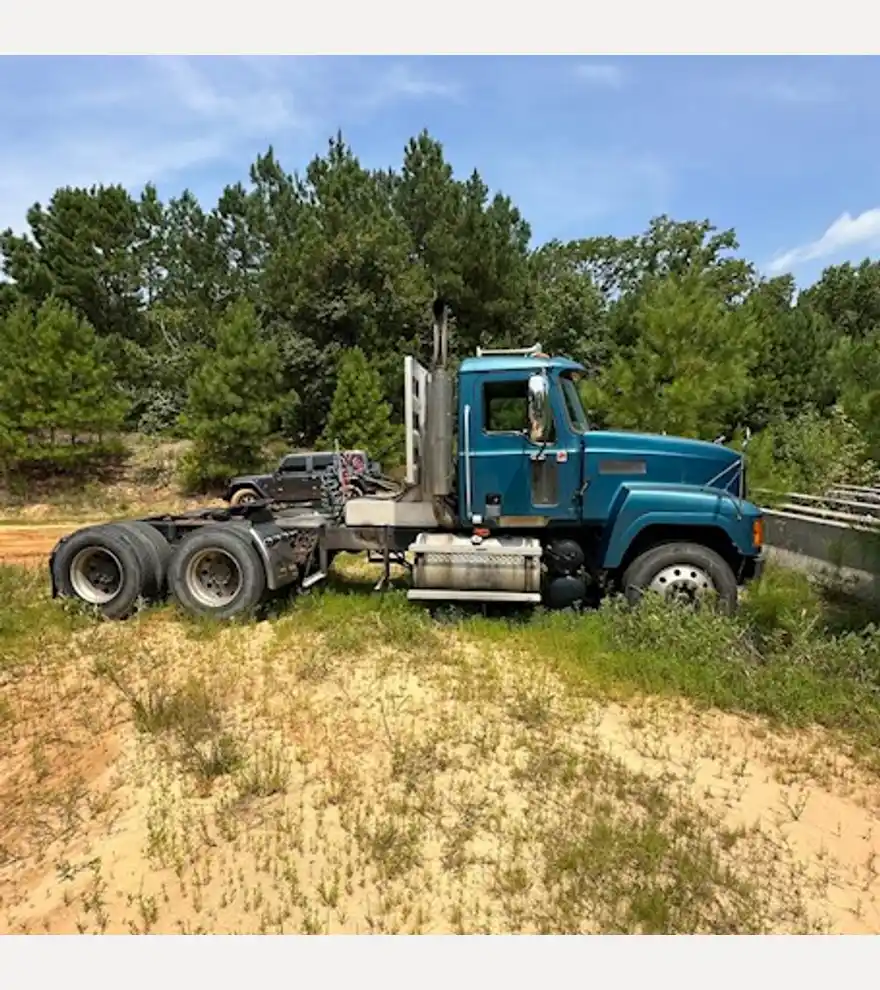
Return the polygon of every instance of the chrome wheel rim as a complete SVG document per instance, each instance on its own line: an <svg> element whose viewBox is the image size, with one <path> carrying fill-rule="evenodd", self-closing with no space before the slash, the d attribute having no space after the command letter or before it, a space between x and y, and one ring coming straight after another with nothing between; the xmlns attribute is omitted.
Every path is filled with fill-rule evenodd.
<svg viewBox="0 0 880 990"><path fill-rule="evenodd" d="M218 548L206 548L195 553L188 563L186 571L186 584L192 595L200 604L213 608L220 608L232 602L240 591L243 579L240 567L232 555L226 551Z"/></svg>
<svg viewBox="0 0 880 990"><path fill-rule="evenodd" d="M686 603L696 603L718 591L710 576L703 568L689 563L677 563L661 569L650 582L649 590L658 593L668 601L678 601Z"/></svg>
<svg viewBox="0 0 880 990"><path fill-rule="evenodd" d="M117 556L111 551L102 547L87 547L77 553L70 566L70 579L73 590L78 597L91 605L103 605L111 601L120 591L123 581L123 567Z"/></svg>

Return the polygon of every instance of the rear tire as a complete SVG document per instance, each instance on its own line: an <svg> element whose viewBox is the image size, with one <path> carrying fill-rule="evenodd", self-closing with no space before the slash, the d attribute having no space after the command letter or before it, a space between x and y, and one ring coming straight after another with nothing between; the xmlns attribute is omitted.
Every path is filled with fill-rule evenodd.
<svg viewBox="0 0 880 990"><path fill-rule="evenodd" d="M140 557L145 578L144 593L147 598L157 599L163 596L165 590L167 569L172 550L171 546L160 533L146 522L137 520L114 523L109 525L125 530L141 549Z"/></svg>
<svg viewBox="0 0 880 990"><path fill-rule="evenodd" d="M195 531L181 542L173 553L168 573L168 583L174 599L190 614L225 619L252 612L262 599L266 590L266 576L263 564L255 547L250 543L247 536L229 528L209 526Z"/></svg>
<svg viewBox="0 0 880 990"><path fill-rule="evenodd" d="M144 571L142 547L129 533L119 527L109 526L97 526L79 530L58 547L52 565L55 585L61 597L76 598L96 608L108 619L125 619L136 610L137 602L144 594L148 579Z"/></svg>
<svg viewBox="0 0 880 990"><path fill-rule="evenodd" d="M234 506L251 503L261 500L262 496L255 489L246 487L237 489L230 499L230 505Z"/></svg>
<svg viewBox="0 0 880 990"><path fill-rule="evenodd" d="M624 595L631 604L637 604L647 591L657 591L668 601L672 602L682 597L700 606L705 600L706 593L714 593L717 609L727 615L736 611L738 600L738 588L735 574L729 564L716 552L703 545L684 542L675 542L657 546L638 556L627 568L623 577Z"/></svg>

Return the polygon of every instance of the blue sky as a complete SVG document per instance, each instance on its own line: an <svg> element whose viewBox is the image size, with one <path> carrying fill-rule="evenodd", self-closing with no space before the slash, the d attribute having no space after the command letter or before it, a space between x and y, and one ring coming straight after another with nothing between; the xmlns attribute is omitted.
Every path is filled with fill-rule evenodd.
<svg viewBox="0 0 880 990"><path fill-rule="evenodd" d="M880 254L880 58L474 57L470 58L166 57L113 57L5 57L0 62L0 225L22 229L26 208L62 184L122 183L135 191L152 180L166 197L189 187L209 206L225 183L246 178L249 163L272 143L287 170L301 169L339 128L366 166L399 166L405 141L424 127L440 140L459 176L478 168L490 186L510 195L532 225L534 240L639 232L658 213L736 227L744 252L770 274L791 270L802 285L814 280L826 265Z"/></svg>

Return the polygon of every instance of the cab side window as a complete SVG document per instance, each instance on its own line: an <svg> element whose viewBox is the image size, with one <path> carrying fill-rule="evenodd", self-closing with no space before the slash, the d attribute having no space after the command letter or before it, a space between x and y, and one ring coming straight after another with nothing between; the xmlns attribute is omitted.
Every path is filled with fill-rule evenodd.
<svg viewBox="0 0 880 990"><path fill-rule="evenodd" d="M492 433L522 432L528 430L528 403L527 382L523 381L489 382L483 386L483 407L485 432Z"/></svg>
<svg viewBox="0 0 880 990"><path fill-rule="evenodd" d="M529 434L528 395L528 381L524 380L500 382L486 382L483 387L483 413L484 431L488 433L510 433ZM551 424L551 434L546 441L551 443L555 441L555 424Z"/></svg>

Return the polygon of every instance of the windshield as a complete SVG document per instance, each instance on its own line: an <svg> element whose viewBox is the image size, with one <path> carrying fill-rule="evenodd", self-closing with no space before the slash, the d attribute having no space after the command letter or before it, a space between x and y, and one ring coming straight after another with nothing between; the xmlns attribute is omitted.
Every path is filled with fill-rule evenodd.
<svg viewBox="0 0 880 990"><path fill-rule="evenodd" d="M561 375L560 380L570 427L576 432L582 434L587 432L589 428L577 388L576 383L570 375Z"/></svg>

